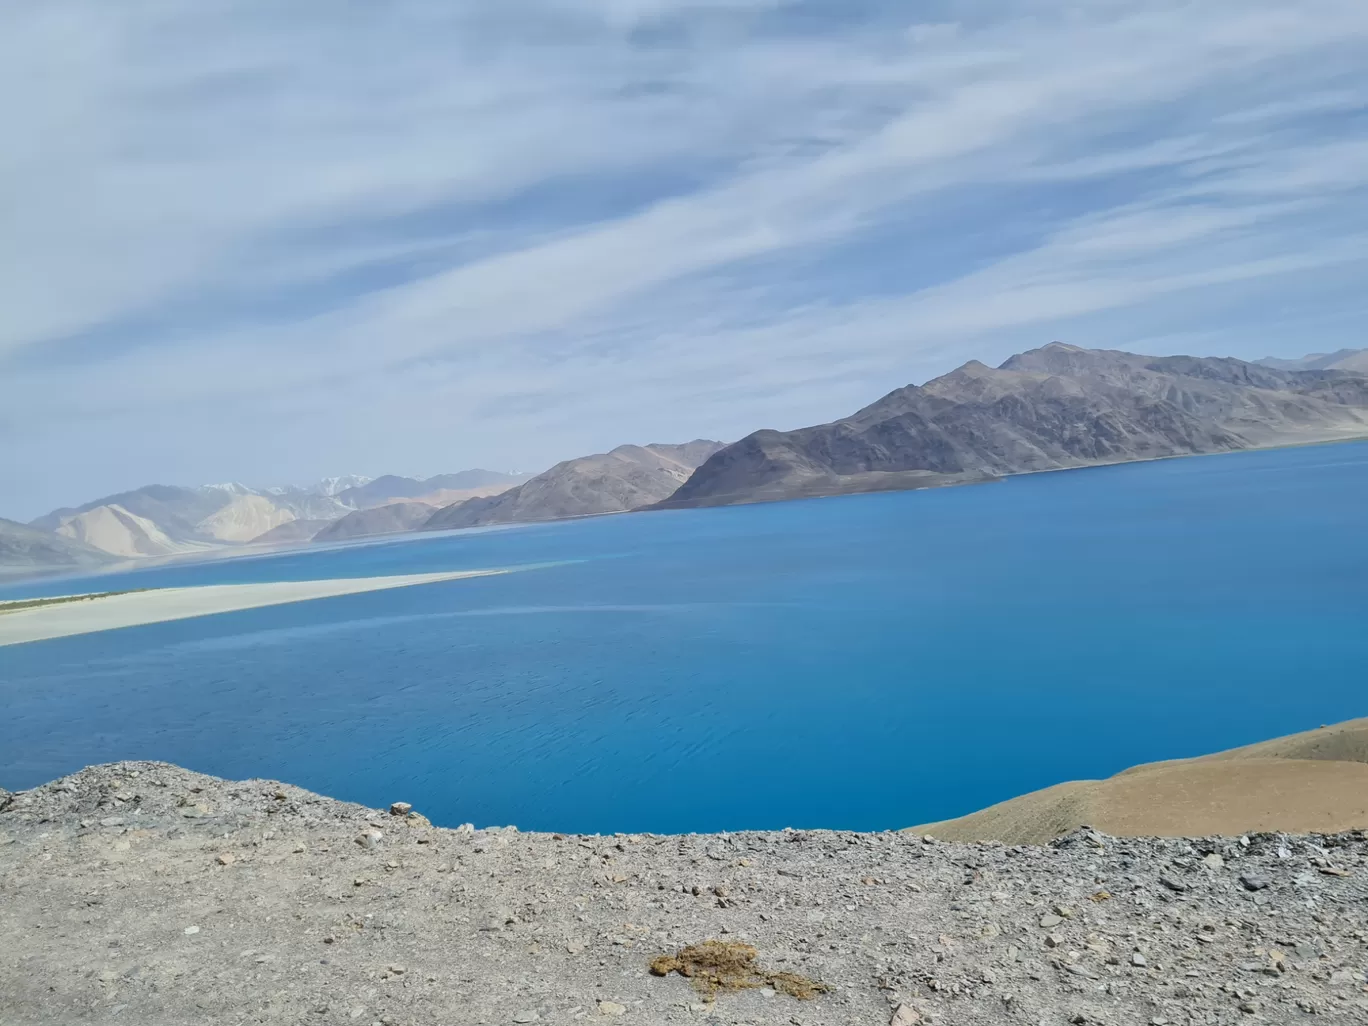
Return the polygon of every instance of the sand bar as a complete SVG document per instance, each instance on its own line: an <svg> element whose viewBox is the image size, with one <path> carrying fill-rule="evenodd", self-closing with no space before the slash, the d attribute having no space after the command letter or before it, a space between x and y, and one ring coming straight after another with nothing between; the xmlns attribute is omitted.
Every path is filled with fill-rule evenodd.
<svg viewBox="0 0 1368 1026"><path fill-rule="evenodd" d="M378 577L195 586L98 595L88 599L8 610L0 602L0 646L22 643L317 599L505 573L501 570L478 570Z"/></svg>

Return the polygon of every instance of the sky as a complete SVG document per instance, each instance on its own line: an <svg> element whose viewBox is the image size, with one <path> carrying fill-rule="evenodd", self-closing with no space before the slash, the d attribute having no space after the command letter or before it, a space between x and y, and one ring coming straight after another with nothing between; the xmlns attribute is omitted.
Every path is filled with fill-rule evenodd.
<svg viewBox="0 0 1368 1026"><path fill-rule="evenodd" d="M901 0L292 0L0 0L0 515L20 519L145 483L302 483L338 473L426 475L472 467L528 471L619 444L738 438L760 427L791 428L843 416L901 385L1059 339L1091 347L1253 358L1368 346L1368 4L1360 0Z"/></svg>

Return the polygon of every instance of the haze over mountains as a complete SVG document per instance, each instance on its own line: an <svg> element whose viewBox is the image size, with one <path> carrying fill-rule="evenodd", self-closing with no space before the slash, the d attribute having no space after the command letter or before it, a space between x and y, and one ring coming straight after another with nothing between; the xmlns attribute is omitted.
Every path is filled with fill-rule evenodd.
<svg viewBox="0 0 1368 1026"><path fill-rule="evenodd" d="M708 506L989 481L1013 474L1368 435L1368 350L1311 355L1300 360L1156 357L1055 343L1011 357L996 369L974 361L922 385L905 385L845 419L790 431L760 430L732 444L701 440L680 444L622 445L608 452L567 460L534 477L475 470L430 477L331 478L314 486L258 489L234 483L193 488L153 485L49 513L26 527L0 520L0 563L12 569L83 569L117 560L184 554L243 544L275 545L338 541L404 532L544 521L640 509Z"/></svg>

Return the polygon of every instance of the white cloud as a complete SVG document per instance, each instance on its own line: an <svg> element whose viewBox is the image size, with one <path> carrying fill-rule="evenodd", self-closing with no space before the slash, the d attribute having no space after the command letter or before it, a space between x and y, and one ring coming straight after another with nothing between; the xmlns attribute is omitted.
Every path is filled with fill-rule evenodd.
<svg viewBox="0 0 1368 1026"><path fill-rule="evenodd" d="M920 24L897 5L788 4L761 0L523 0L497 5L416 0L379 7L264 3L59 0L14 11L0 46L0 115L10 132L0 155L0 189L14 200L0 242L0 400L12 425L0 466L39 507L104 487L155 477L269 479L334 470L444 470L468 463L538 464L630 438L726 433L835 415L898 383L1081 321L1111 338L1202 337L1220 350L1277 288L1305 291L1306 272L1362 263L1368 152L1360 69L1368 58L1368 7L1344 0L1090 3L1063 8L1035 0L947 8ZM82 455L78 439L96 423L121 441L120 465ZM1321 286L1317 301L1348 310L1356 300Z"/></svg>

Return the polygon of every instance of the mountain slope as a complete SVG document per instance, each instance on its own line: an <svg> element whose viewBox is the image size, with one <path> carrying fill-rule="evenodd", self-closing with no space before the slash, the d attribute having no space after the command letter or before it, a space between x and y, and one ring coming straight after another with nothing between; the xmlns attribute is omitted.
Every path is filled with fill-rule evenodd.
<svg viewBox="0 0 1368 1026"><path fill-rule="evenodd" d="M1228 451L1270 444L1368 435L1368 376L1338 371L1284 371L1230 359L1158 358L1054 344L1010 358L997 370L974 361L923 386L906 385L846 419L789 432L759 431L713 454L661 508L717 505L980 481L1010 474L1188 454Z"/></svg>
<svg viewBox="0 0 1368 1026"><path fill-rule="evenodd" d="M235 495L230 503L195 525L198 532L222 542L243 543L253 540L266 532L296 519L296 515L265 496L251 493Z"/></svg>
<svg viewBox="0 0 1368 1026"><path fill-rule="evenodd" d="M174 540L207 540L199 533L198 524L232 502L235 493L226 487L190 488L161 485L150 485L135 490L94 500L78 507L56 510L31 522L31 526L54 532L72 517L106 506L117 506L133 515L150 521Z"/></svg>
<svg viewBox="0 0 1368 1026"><path fill-rule="evenodd" d="M702 440L676 445L620 446L610 452L564 461L521 485L493 497L471 499L439 509L423 527L427 531L492 524L541 521L622 511L657 502L672 495L702 461L722 447L722 443Z"/></svg>
<svg viewBox="0 0 1368 1026"><path fill-rule="evenodd" d="M1251 831L1330 832L1368 826L1368 719L1360 719L1206 756L1144 764L1104 780L1072 781L1015 798L964 817L913 828L915 832L956 841L998 841L1008 844L1043 844L1086 824L1113 835L1197 836L1218 833L1234 836Z"/></svg>
<svg viewBox="0 0 1368 1026"><path fill-rule="evenodd" d="M1348 370L1362 373L1368 371L1368 349L1342 349L1332 353L1318 353L1295 359L1265 358L1255 361L1258 365L1285 370Z"/></svg>
<svg viewBox="0 0 1368 1026"><path fill-rule="evenodd" d="M313 536L313 542L332 542L364 537L407 532L417 529L429 519L434 511L434 507L425 503L413 502L401 502L356 511L328 525Z"/></svg>
<svg viewBox="0 0 1368 1026"><path fill-rule="evenodd" d="M151 520L133 513L119 504L108 504L68 517L57 529L55 534L120 557L130 558L167 555L205 548L204 544L174 539Z"/></svg>
<svg viewBox="0 0 1368 1026"><path fill-rule="evenodd" d="M113 561L114 557L81 542L9 520L0 518L0 575L37 571L75 571L96 569Z"/></svg>
<svg viewBox="0 0 1368 1026"><path fill-rule="evenodd" d="M252 545L281 545L308 542L320 531L337 521L333 520L295 518L249 540Z"/></svg>
<svg viewBox="0 0 1368 1026"><path fill-rule="evenodd" d="M361 486L345 489L337 494L339 500L357 509L363 509L379 506L399 500L410 500L441 492L484 490L487 495L510 488L528 479L525 475L512 475L476 469L422 479L386 475L367 482Z"/></svg>

